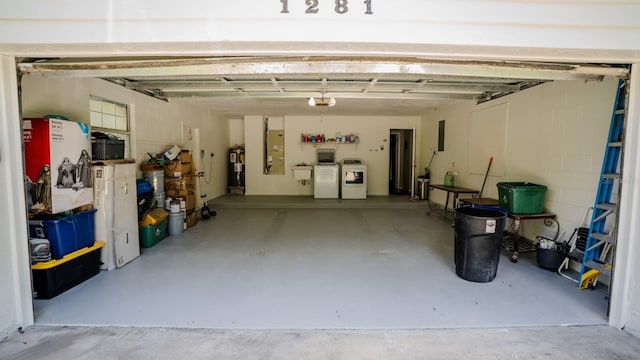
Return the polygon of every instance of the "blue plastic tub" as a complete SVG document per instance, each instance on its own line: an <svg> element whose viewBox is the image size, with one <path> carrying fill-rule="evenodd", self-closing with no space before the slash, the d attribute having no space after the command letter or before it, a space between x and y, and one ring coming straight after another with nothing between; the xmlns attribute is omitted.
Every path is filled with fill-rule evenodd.
<svg viewBox="0 0 640 360"><path fill-rule="evenodd" d="M96 209L85 211L57 219L29 220L30 236L33 238L47 238L50 243L51 254L53 259L60 259L67 254L86 247L94 246L95 236L94 218Z"/></svg>

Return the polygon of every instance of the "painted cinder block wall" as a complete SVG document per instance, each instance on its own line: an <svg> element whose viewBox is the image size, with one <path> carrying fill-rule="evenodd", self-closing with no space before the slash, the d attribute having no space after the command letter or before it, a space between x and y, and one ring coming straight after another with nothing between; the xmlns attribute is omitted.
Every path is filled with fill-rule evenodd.
<svg viewBox="0 0 640 360"><path fill-rule="evenodd" d="M132 153L138 164L148 159L148 153L156 154L161 153L173 145L187 149L183 135L183 126L200 129L201 145L206 155L202 162L202 168L208 173L205 175L215 174L223 179L226 173L223 155L226 151L228 142L228 121L196 106L179 101L164 102L99 79L48 78L37 75L23 76L22 85L22 93L23 113L25 117L36 117L54 113L67 116L70 120L89 122L89 99L91 95L125 104L130 105L130 119L132 131ZM208 184L203 180L201 192L208 194L209 199L224 194L226 184L216 179ZM212 152L216 155L213 162L209 161ZM140 169L138 169L138 177L142 177Z"/></svg>
<svg viewBox="0 0 640 360"><path fill-rule="evenodd" d="M247 162L246 187L248 195L313 195L313 184L302 185L294 180L292 166L303 163L313 165L316 161L316 147L336 149L336 158L338 162L346 158L360 158L367 166L368 177L367 191L368 195L388 195L389 151L389 129L416 129L417 141L417 157L420 150L421 118L416 116L284 116L285 146L285 175L263 175L263 115L247 115L245 119L244 130ZM301 134L324 134L329 138L334 138L338 132L342 134L358 134L359 140L358 144L306 144L301 143Z"/></svg>
<svg viewBox="0 0 640 360"><path fill-rule="evenodd" d="M474 103L465 103L442 108L423 117L423 132L422 163L425 168L432 150L437 144L438 121L445 120L445 151L437 154L431 167L433 181L442 183L445 172L451 170L454 162L457 174L456 185L477 189L481 188L485 173L469 171L475 164L469 164L470 150L474 145L470 139L477 138L470 133L470 129L483 130L471 126L472 114L498 106L506 108L502 138L492 133L481 134L480 138L504 143L504 153L499 155L501 163L492 166L502 167L498 174L492 171L487 179L482 197L498 198L497 182L524 181L548 186L545 201L545 209L556 214L567 239L582 220L586 209L592 206L599 177L610 122L617 83L617 79L609 79L601 82L563 81L546 83L508 96L478 105ZM533 240L536 235L550 236L554 233L537 221L523 223L522 234ZM437 202L444 203L444 192L431 191L432 198ZM488 155L483 161L481 169L486 169L489 161Z"/></svg>

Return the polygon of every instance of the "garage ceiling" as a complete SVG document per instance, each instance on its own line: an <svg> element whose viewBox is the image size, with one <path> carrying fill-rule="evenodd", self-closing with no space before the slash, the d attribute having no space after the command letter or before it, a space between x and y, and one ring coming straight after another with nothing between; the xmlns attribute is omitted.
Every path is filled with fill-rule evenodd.
<svg viewBox="0 0 640 360"><path fill-rule="evenodd" d="M549 81L562 80L600 81L607 77L628 77L627 67L617 65L569 64L496 61L454 61L414 58L313 57L191 57L183 58L21 59L18 69L24 74L40 73L45 76L102 78L133 90L167 101L179 99L207 108L218 114L240 115L245 114L296 115L323 114L340 115L419 115L438 107L462 101L484 102L523 90ZM325 99L332 97L337 101L335 106L309 106L308 99L313 97Z"/></svg>

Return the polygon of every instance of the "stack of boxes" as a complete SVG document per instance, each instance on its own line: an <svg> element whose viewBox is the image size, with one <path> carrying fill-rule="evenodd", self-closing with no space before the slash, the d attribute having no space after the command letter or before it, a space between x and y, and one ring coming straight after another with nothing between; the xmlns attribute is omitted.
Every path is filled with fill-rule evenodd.
<svg viewBox="0 0 640 360"><path fill-rule="evenodd" d="M161 162L162 154L153 160L153 164L141 164L144 180L152 186L153 194L157 204L157 208L149 208L140 219L139 226L140 245L144 248L153 246L163 239L167 234L172 235L180 234L186 229L195 225L198 219L196 209L195 180L191 152L187 150L180 151L176 146L169 151L176 151L172 161ZM140 205L141 195L139 194L139 207Z"/></svg>
<svg viewBox="0 0 640 360"><path fill-rule="evenodd" d="M184 224L184 229L194 226L198 219L196 208L196 198L195 191L196 181L193 167L191 151L186 150L182 150L176 159L165 163L164 168L165 172L164 183L164 188L169 201L178 201L180 204L180 210L183 214Z"/></svg>
<svg viewBox="0 0 640 360"><path fill-rule="evenodd" d="M91 168L91 139L88 125L78 122L69 121L59 116L48 116L44 118L28 118L23 121L23 134L25 146L25 155L27 194L29 213L30 241L32 252L34 288L37 298L51 298L97 274L100 267L100 249L104 244L95 240L92 173Z"/></svg>

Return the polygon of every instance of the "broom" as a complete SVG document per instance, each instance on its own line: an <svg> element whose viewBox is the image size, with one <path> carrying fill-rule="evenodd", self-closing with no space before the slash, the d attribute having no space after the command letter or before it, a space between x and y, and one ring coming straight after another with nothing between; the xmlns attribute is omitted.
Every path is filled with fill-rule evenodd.
<svg viewBox="0 0 640 360"><path fill-rule="evenodd" d="M489 162L488 167L486 171L483 183L480 191L478 195L479 198L481 198L486 182L488 175L489 172L493 161L493 157L491 157Z"/></svg>

